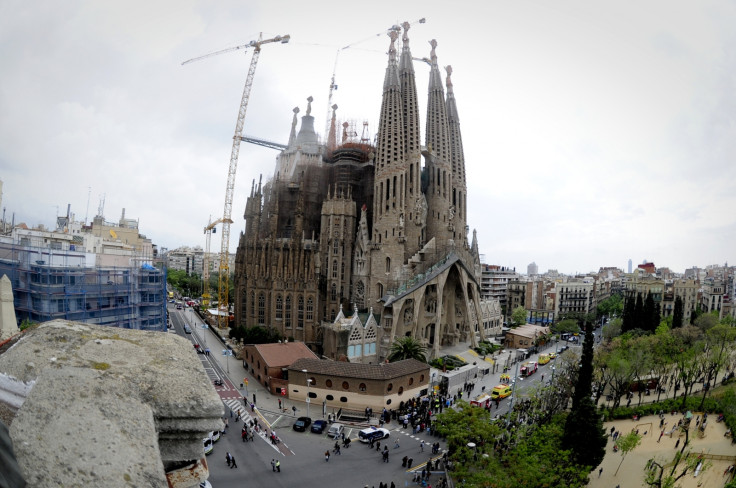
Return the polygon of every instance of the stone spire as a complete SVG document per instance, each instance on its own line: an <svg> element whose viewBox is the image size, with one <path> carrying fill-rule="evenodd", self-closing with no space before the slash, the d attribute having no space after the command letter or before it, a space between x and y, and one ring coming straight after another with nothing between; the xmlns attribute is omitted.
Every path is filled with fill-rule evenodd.
<svg viewBox="0 0 736 488"><path fill-rule="evenodd" d="M332 107L332 113L328 138L327 145L328 152L334 151L336 147L336 111L338 107L335 103Z"/></svg>
<svg viewBox="0 0 736 488"><path fill-rule="evenodd" d="M455 210L451 203L452 197L452 171L450 163L449 132L443 86L435 51L437 44L436 40L431 40L431 65L428 94L426 141L428 153L425 167L429 177L426 193L428 210L427 215L427 241L435 237L438 246L452 245L451 241L456 237Z"/></svg>
<svg viewBox="0 0 736 488"><path fill-rule="evenodd" d="M374 233L386 233L393 225L400 197L400 192L398 186L398 171L403 168L404 158L403 150L404 146L401 87L400 83L395 44L398 37L397 30L391 30L389 34L391 41L389 51L389 60L385 75L378 133L378 140L376 149L374 215L375 222ZM392 213L392 217L387 216Z"/></svg>
<svg viewBox="0 0 736 488"><path fill-rule="evenodd" d="M409 42L408 31L411 25L407 22L403 22L402 26L404 30L402 38L402 50L399 70L401 83L403 120L405 151L406 156L413 159L414 154L418 160L421 142L420 135L420 125L417 94L414 67Z"/></svg>
<svg viewBox="0 0 736 488"><path fill-rule="evenodd" d="M461 242L466 242L467 238L465 233L465 229L467 218L466 208L467 198L466 194L467 190L465 175L465 168L464 153L460 128L460 123L451 78L452 70L452 66L446 66L447 77L446 81L447 93L446 108L449 130L450 157L452 169L452 199L451 204L455 207L456 229L456 235Z"/></svg>
<svg viewBox="0 0 736 488"><path fill-rule="evenodd" d="M291 126L291 130L289 139L288 143L288 147L291 148L296 139L296 135L297 115L300 111L299 107L295 107L293 110L293 118Z"/></svg>
<svg viewBox="0 0 736 488"><path fill-rule="evenodd" d="M433 39L430 43L432 47L430 56L431 62L431 67L428 92L426 139L426 145L435 156L435 157L444 162L449 162L449 150L448 146L449 140L447 117L443 86L437 62L436 50L437 42Z"/></svg>

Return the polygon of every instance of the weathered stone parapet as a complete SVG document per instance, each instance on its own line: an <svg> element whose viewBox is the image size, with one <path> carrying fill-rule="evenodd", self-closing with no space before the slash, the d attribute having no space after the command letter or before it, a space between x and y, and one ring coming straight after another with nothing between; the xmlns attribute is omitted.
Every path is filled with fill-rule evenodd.
<svg viewBox="0 0 736 488"><path fill-rule="evenodd" d="M165 470L188 465L199 466L194 476L174 476L178 481L170 486L194 486L207 475L203 454L202 439L211 431L221 428L222 404L189 341L173 334L122 329L63 321L51 321L26 334L0 357L0 375L35 386L22 392L25 396L9 428L18 461L29 486L168 486L173 475ZM39 469L39 460L43 460L44 469Z"/></svg>

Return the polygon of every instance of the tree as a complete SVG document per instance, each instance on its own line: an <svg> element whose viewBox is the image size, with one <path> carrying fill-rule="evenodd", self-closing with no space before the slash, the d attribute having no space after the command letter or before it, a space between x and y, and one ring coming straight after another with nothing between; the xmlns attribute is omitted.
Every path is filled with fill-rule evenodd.
<svg viewBox="0 0 736 488"><path fill-rule="evenodd" d="M614 475L616 476L624 460L628 453L634 450L641 442L641 436L634 431L622 436L617 439L616 443L622 455L621 461Z"/></svg>
<svg viewBox="0 0 736 488"><path fill-rule="evenodd" d="M557 334L568 333L580 333L580 328L576 320L570 319L566 319L555 323L552 327L552 331Z"/></svg>
<svg viewBox="0 0 736 488"><path fill-rule="evenodd" d="M635 323L635 298L632 294L626 298L623 314L622 332L627 332L636 328Z"/></svg>
<svg viewBox="0 0 736 488"><path fill-rule="evenodd" d="M597 318L605 316L610 317L615 314L617 316L621 316L623 312L624 308L623 299L620 294L614 294L599 303L596 309L597 313Z"/></svg>
<svg viewBox="0 0 736 488"><path fill-rule="evenodd" d="M571 411L567 418L562 443L563 447L572 451L572 455L578 464L592 469L599 465L605 455L605 448L607 441L607 437L602 425L602 420L595 407L591 398L591 394L593 375L594 339L592 324L588 323L585 328L586 331L579 371L573 399L573 403Z"/></svg>
<svg viewBox="0 0 736 488"><path fill-rule="evenodd" d="M703 314L695 320L694 325L700 328L704 332L714 327L719 323L718 312L714 310L714 312Z"/></svg>
<svg viewBox="0 0 736 488"><path fill-rule="evenodd" d="M400 337L393 342L391 346L388 358L389 362L393 362L401 360L413 358L422 362L426 362L426 349L418 340L413 337Z"/></svg>
<svg viewBox="0 0 736 488"><path fill-rule="evenodd" d="M644 303L641 293L637 293L636 301L634 308L634 318L633 325L632 329L644 329L645 318Z"/></svg>
<svg viewBox="0 0 736 488"><path fill-rule="evenodd" d="M684 315L683 302L679 294L675 299L673 315L672 328L678 328L683 326Z"/></svg>
<svg viewBox="0 0 736 488"><path fill-rule="evenodd" d="M623 322L623 319L619 318L615 318L607 324L603 326L602 331L603 338L608 342L621 335Z"/></svg>
<svg viewBox="0 0 736 488"><path fill-rule="evenodd" d="M521 306L517 306L513 311L511 315L512 326L517 326L526 324L527 316L527 311Z"/></svg>
<svg viewBox="0 0 736 488"><path fill-rule="evenodd" d="M659 324L659 314L657 311L652 294L649 291L644 302L642 328L649 332L654 332L656 328Z"/></svg>
<svg viewBox="0 0 736 488"><path fill-rule="evenodd" d="M695 455L690 449L686 452L686 448L689 444L689 429L685 427L679 427L679 430L685 434L685 441L679 451L675 454L674 461L665 466L653 459L647 464L646 471L645 481L650 487L665 488L671 488L675 486L677 482L689 472L694 472L700 463L701 471L706 471L713 463L704 460L701 456ZM673 464L669 474L665 475L665 472L669 464ZM683 464L681 472L677 473L678 467L682 461Z"/></svg>
<svg viewBox="0 0 736 488"><path fill-rule="evenodd" d="M244 344L263 344L276 343L283 339L281 335L274 327L255 326L253 327L241 327L231 328L229 334L230 338L242 340Z"/></svg>

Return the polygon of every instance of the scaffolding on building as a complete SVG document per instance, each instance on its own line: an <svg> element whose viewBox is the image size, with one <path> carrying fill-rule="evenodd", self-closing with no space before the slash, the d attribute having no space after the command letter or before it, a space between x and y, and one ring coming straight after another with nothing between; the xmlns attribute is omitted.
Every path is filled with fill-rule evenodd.
<svg viewBox="0 0 736 488"><path fill-rule="evenodd" d="M0 276L6 274L11 281L17 318L19 323L25 320L40 322L56 319L61 319L140 330L166 330L166 292L165 271L157 269L147 263L138 264L134 258L130 267L114 266L102 267L88 261L95 259L95 255L79 251L32 247L6 242L0 242Z"/></svg>

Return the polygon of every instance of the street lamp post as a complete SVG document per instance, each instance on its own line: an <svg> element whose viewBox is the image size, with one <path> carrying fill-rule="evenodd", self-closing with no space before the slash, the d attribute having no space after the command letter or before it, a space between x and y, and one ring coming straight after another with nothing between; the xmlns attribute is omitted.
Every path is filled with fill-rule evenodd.
<svg viewBox="0 0 736 488"><path fill-rule="evenodd" d="M311 381L307 376L307 372L308 373L306 369L301 370L305 373L305 374L307 390L306 398L307 410L307 417L309 417L310 416L309 411L310 406L309 389L309 385Z"/></svg>

